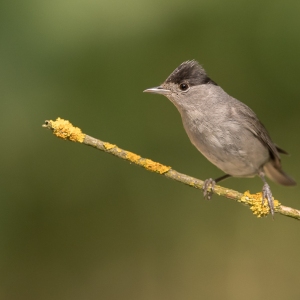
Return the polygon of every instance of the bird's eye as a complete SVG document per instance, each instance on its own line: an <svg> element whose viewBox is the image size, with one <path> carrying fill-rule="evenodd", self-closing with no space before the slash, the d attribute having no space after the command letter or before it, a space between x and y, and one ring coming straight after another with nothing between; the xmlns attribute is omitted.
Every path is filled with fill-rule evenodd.
<svg viewBox="0 0 300 300"><path fill-rule="evenodd" d="M181 83L179 87L182 91L186 91L189 87L188 84L184 83Z"/></svg>

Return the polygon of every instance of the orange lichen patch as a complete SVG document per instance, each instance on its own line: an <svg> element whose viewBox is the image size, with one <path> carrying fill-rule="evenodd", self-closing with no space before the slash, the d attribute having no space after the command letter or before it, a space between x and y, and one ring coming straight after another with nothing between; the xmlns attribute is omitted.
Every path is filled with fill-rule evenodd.
<svg viewBox="0 0 300 300"><path fill-rule="evenodd" d="M140 158L142 157L134 153L127 151L126 152L126 159L127 159L132 162L144 167L145 168L151 171L156 172L162 174L169 170L168 169L166 170L161 167L169 168L158 163L148 159Z"/></svg>
<svg viewBox="0 0 300 300"><path fill-rule="evenodd" d="M243 196L239 202L243 202L249 205L254 215L255 215L259 218L268 215L270 211L268 204L266 199L263 204L262 201L262 193L251 194L249 191L246 191ZM278 209L281 204L278 200L274 200L274 204L275 212L277 208Z"/></svg>
<svg viewBox="0 0 300 300"><path fill-rule="evenodd" d="M142 166L146 168L146 169L156 173L163 174L170 170L171 168L171 167L163 165L159 163L153 161L149 159L144 159L141 163Z"/></svg>
<svg viewBox="0 0 300 300"><path fill-rule="evenodd" d="M137 163L140 159L142 157L134 153L127 151L126 152L126 159L127 159L132 162Z"/></svg>
<svg viewBox="0 0 300 300"><path fill-rule="evenodd" d="M103 143L103 144L105 148L105 149L109 150L116 147L116 145L108 143L109 142L107 142Z"/></svg>
<svg viewBox="0 0 300 300"><path fill-rule="evenodd" d="M58 137L63 139L67 139L71 141L78 142L82 143L84 139L85 135L86 134L83 134L80 128L76 127L75 127L67 120L62 119L58 117L55 121L51 120L47 121L45 121L44 127L47 127L53 130L53 134L54 134Z"/></svg>

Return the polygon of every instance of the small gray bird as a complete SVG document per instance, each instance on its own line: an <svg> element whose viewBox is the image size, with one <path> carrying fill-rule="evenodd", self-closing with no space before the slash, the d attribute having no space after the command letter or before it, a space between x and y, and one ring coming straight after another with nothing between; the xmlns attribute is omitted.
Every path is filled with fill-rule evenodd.
<svg viewBox="0 0 300 300"><path fill-rule="evenodd" d="M209 200L216 183L231 176L236 177L252 177L257 175L263 180L262 201L266 198L272 215L274 215L274 205L271 190L265 179L265 175L275 182L287 186L297 185L295 181L282 170L280 157L279 153L288 154L273 143L265 127L259 120L254 112L246 105L227 94L224 90L208 77L202 66L194 60L184 62L172 72L165 82L158 87L147 89L143 92L161 94L167 97L176 107L181 115L184 128L192 144L212 163L226 174L214 180L212 178L205 180L203 188L205 197ZM211 184L211 192L208 191Z"/></svg>

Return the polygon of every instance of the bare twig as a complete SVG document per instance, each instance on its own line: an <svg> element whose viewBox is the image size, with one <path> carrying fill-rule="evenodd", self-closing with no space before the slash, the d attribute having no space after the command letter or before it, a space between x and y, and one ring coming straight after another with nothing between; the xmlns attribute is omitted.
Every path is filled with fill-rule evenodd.
<svg viewBox="0 0 300 300"><path fill-rule="evenodd" d="M183 183L191 187L202 189L204 183L203 181L178 172L169 167L140 156L134 153L122 149L115 145L97 139L82 133L82 131L78 128L73 126L69 121L58 118L56 121L48 120L50 121L45 121L44 127L51 129L56 136L68 140L82 143L86 145L91 146L99 150L106 152L142 167L149 171L155 172L164 176ZM216 185L213 192L218 195L231 199L249 206L253 213L258 217L269 215L269 208L265 200L264 204L262 204L261 197L262 197L261 193L254 194L250 194L249 191L242 193ZM274 200L275 212L296 219L300 220L300 212L299 210L281 205L278 200Z"/></svg>

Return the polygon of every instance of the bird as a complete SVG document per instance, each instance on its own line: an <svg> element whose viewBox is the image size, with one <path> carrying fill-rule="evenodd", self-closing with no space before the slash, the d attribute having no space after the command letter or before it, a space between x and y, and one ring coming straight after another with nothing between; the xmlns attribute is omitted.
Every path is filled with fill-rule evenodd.
<svg viewBox="0 0 300 300"><path fill-rule="evenodd" d="M167 78L160 86L144 90L144 92L164 95L175 105L181 116L184 128L192 144L213 164L226 174L216 179L209 178L205 180L203 186L203 193L205 198L210 199L214 190L215 184L229 177L251 177L258 176L263 180L262 195L262 205L266 199L273 218L275 210L271 189L265 178L267 177L276 183L286 186L296 186L296 181L282 170L280 154L289 154L273 142L268 132L251 108L228 94L214 81L208 75L202 66L195 60L189 60L180 64Z"/></svg>

